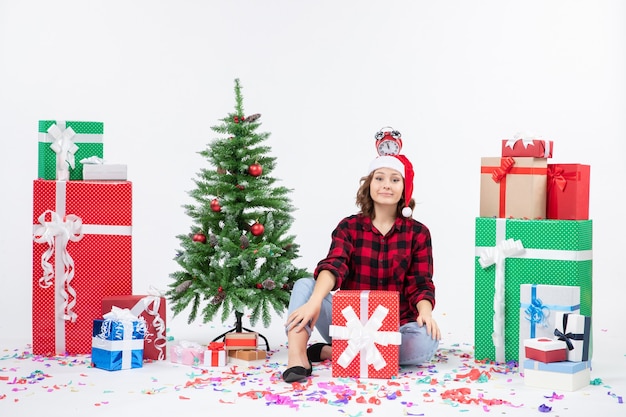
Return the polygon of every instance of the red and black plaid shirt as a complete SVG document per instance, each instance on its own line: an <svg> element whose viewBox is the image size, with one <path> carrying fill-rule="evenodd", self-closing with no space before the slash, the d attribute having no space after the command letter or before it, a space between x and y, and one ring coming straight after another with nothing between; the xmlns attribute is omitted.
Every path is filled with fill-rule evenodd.
<svg viewBox="0 0 626 417"><path fill-rule="evenodd" d="M426 298L435 306L435 286L432 279L433 273L433 262L430 232L427 227L414 219L398 217L393 227L386 236L382 236L373 226L369 217L358 214L343 218L333 231L331 244L327 257L319 262L314 272L315 279L321 270L328 270L336 276L336 289L355 290L375 290L398 291L400 295L400 325L416 320L417 314L416 303Z"/></svg>

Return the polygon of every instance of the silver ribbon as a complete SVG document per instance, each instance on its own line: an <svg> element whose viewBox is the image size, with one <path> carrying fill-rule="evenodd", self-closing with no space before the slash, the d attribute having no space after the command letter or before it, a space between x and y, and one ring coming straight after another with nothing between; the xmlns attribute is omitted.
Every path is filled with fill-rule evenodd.
<svg viewBox="0 0 626 417"><path fill-rule="evenodd" d="M76 134L74 130L71 127L65 128L65 122L58 122L58 124L51 125L47 131L52 137L54 139L50 147L56 154L56 180L66 181L69 180L69 173L68 164L73 170L75 167L75 154L79 147L74 143L73 139Z"/></svg>
<svg viewBox="0 0 626 417"><path fill-rule="evenodd" d="M49 288L56 274L56 286L62 299L62 319L74 322L77 316L73 309L76 303L76 293L71 284L74 274L74 262L67 248L68 241L80 241L83 237L82 228L82 221L77 215L67 215L63 218L57 213L47 209L38 217L39 225L34 229L33 240L37 243L47 244L48 247L41 257L41 264L44 274L39 280L39 285L43 288ZM55 254L55 268L53 269L50 259L53 253ZM49 213L52 221L46 221L46 217Z"/></svg>
<svg viewBox="0 0 626 417"><path fill-rule="evenodd" d="M500 242L495 248L489 248L485 249L479 259L479 263L483 269L495 264L496 267L494 284L495 288L494 299L494 305L493 330L492 337L495 348L495 356L496 362L505 363L505 343L504 339L505 329L505 259L511 256L520 254L524 252L524 248L520 240L508 239Z"/></svg>

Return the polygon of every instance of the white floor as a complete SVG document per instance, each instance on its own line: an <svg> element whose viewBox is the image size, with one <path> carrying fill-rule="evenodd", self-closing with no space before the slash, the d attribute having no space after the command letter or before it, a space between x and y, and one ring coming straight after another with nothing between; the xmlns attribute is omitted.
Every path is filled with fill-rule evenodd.
<svg viewBox="0 0 626 417"><path fill-rule="evenodd" d="M286 363L285 338L277 322L268 329L258 330L269 339L271 354L267 360L250 362L231 360L225 368L194 368L165 361L146 363L139 369L110 372L90 367L90 356L44 358L32 356L27 341L3 338L0 347L0 417L18 417L38 415L71 417L172 415L183 416L243 414L251 410L274 416L318 416L322 413L353 417L371 415L405 415L410 416L485 415L527 416L537 414L541 405L551 406L550 416L626 416L626 404L621 402L626 395L626 348L616 329L603 329L600 322L594 335L594 356L591 377L593 384L572 393L526 386L520 374L502 367L478 364L473 361L471 334L445 334L437 356L429 367L404 369L404 373L392 381L370 379L357 381L332 378L330 363L315 365L313 376L306 384L286 384L279 377ZM205 343L228 328L223 326L177 324L173 321L169 330L170 343L180 340L192 340ZM476 380L469 376L471 369L476 369L484 376ZM453 328L444 316L439 319L442 328Z"/></svg>

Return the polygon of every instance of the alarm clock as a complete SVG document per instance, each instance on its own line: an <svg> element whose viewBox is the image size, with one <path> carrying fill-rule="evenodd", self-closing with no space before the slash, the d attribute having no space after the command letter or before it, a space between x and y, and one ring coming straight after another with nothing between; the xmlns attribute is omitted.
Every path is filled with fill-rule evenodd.
<svg viewBox="0 0 626 417"><path fill-rule="evenodd" d="M383 127L375 134L376 146L377 151L380 156L387 155L396 155L400 154L402 147L402 141L400 132L390 127Z"/></svg>

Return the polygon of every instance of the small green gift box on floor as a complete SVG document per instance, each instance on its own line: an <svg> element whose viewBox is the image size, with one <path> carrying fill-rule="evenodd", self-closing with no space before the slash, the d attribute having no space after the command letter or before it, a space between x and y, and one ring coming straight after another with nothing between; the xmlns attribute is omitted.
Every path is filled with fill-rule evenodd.
<svg viewBox="0 0 626 417"><path fill-rule="evenodd" d="M477 217L475 227L475 288L474 343L476 360L490 360L500 362L519 361L520 307L520 284L580 286L580 314L592 317L592 220L531 220Z"/></svg>
<svg viewBox="0 0 626 417"><path fill-rule="evenodd" d="M40 120L38 124L38 178L50 180L83 180L81 160L94 156L103 158L103 123L91 121L72 121ZM58 172L66 172L70 172L68 178L58 178Z"/></svg>

